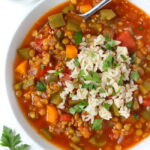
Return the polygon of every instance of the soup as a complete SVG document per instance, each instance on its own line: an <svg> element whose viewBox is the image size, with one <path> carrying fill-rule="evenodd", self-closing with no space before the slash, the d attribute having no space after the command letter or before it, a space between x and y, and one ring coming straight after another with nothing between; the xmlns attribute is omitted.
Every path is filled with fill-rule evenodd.
<svg viewBox="0 0 150 150"><path fill-rule="evenodd" d="M39 19L28 34L20 48L18 48L14 68L14 88L17 99L24 114L27 119L40 135L52 143L61 148L67 150L121 150L129 148L141 141L145 138L149 136L150 130L150 34L150 17L138 8L126 0L114 0L104 8L85 20L77 15L86 12L100 1L94 0L80 0L82 1L71 0L49 11L46 15Z"/></svg>

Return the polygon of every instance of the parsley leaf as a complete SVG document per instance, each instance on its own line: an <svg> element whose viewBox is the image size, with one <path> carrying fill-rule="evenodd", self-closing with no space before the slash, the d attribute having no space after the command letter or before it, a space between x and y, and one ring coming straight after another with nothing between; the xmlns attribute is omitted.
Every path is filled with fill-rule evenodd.
<svg viewBox="0 0 150 150"><path fill-rule="evenodd" d="M96 82L97 83L101 83L101 81L99 73L95 72L93 72L91 71L89 75L85 76L84 77L85 80L90 81L90 80Z"/></svg>
<svg viewBox="0 0 150 150"><path fill-rule="evenodd" d="M88 81L92 80L92 76L90 75L86 75L88 76L84 76L84 79Z"/></svg>
<svg viewBox="0 0 150 150"><path fill-rule="evenodd" d="M139 30L143 30L145 28L141 26L140 28L139 26Z"/></svg>
<svg viewBox="0 0 150 150"><path fill-rule="evenodd" d="M42 81L38 81L36 85L36 91L46 91L46 86L44 82Z"/></svg>
<svg viewBox="0 0 150 150"><path fill-rule="evenodd" d="M135 63L136 61L136 53L133 53L131 57L131 63Z"/></svg>
<svg viewBox="0 0 150 150"><path fill-rule="evenodd" d="M84 70L81 69L78 75L78 78L84 77L85 75L85 74Z"/></svg>
<svg viewBox="0 0 150 150"><path fill-rule="evenodd" d="M78 67L80 63L79 62L78 58L74 58L74 63L75 67Z"/></svg>
<svg viewBox="0 0 150 150"><path fill-rule="evenodd" d="M133 102L131 101L126 104L127 108L131 109L130 108L132 107L133 103Z"/></svg>
<svg viewBox="0 0 150 150"><path fill-rule="evenodd" d="M82 42L82 38L83 36L82 32L76 32L73 37L75 40L76 45L78 45Z"/></svg>
<svg viewBox="0 0 150 150"><path fill-rule="evenodd" d="M99 91L99 93L105 93L105 90L102 88L100 88Z"/></svg>
<svg viewBox="0 0 150 150"><path fill-rule="evenodd" d="M76 105L70 108L69 111L72 115L73 114L81 112L88 106L88 103L85 101L81 101L83 102L80 102Z"/></svg>
<svg viewBox="0 0 150 150"><path fill-rule="evenodd" d="M95 119L93 125L92 124L92 129L97 130L103 129L102 128L103 119Z"/></svg>
<svg viewBox="0 0 150 150"><path fill-rule="evenodd" d="M111 39L109 34L105 34L104 36L106 41L110 41Z"/></svg>
<svg viewBox="0 0 150 150"><path fill-rule="evenodd" d="M90 90L94 90L98 87L93 83L88 83L90 84L83 83L82 86L82 88L86 88Z"/></svg>
<svg viewBox="0 0 150 150"><path fill-rule="evenodd" d="M103 107L108 110L110 109L111 105L107 103L103 103Z"/></svg>
<svg viewBox="0 0 150 150"><path fill-rule="evenodd" d="M139 115L135 114L134 113L134 117L137 121L139 119Z"/></svg>
<svg viewBox="0 0 150 150"><path fill-rule="evenodd" d="M121 56L122 60L126 61L128 59L123 55L121 53L120 58Z"/></svg>
<svg viewBox="0 0 150 150"><path fill-rule="evenodd" d="M29 147L29 145L25 144L21 144L21 139L20 135L15 133L16 132L11 129L5 126L3 128L2 135L0 141L0 145L6 147L7 147L11 150L27 150Z"/></svg>
<svg viewBox="0 0 150 150"><path fill-rule="evenodd" d="M102 82L101 81L99 73L95 72L90 72L91 76L92 76L92 80L98 83Z"/></svg>
<svg viewBox="0 0 150 150"><path fill-rule="evenodd" d="M107 50L112 50L112 48L116 45L114 40L111 40L107 42L104 46Z"/></svg>
<svg viewBox="0 0 150 150"><path fill-rule="evenodd" d="M112 55L108 55L110 56L106 56L108 57L104 60L103 65L102 67L105 72L107 72L110 67L111 69L112 65L113 67L114 59Z"/></svg>
<svg viewBox="0 0 150 150"><path fill-rule="evenodd" d="M119 86L123 85L124 77L124 75L121 75L119 80L118 83Z"/></svg>
<svg viewBox="0 0 150 150"><path fill-rule="evenodd" d="M54 72L54 75L57 76L64 71L62 70L58 70Z"/></svg>
<svg viewBox="0 0 150 150"><path fill-rule="evenodd" d="M131 78L135 81L137 81L139 79L139 75L138 72L132 72L131 74Z"/></svg>
<svg viewBox="0 0 150 150"><path fill-rule="evenodd" d="M29 146L26 144L21 144L21 145L15 148L15 150L27 150Z"/></svg>
<svg viewBox="0 0 150 150"><path fill-rule="evenodd" d="M106 34L105 37L106 45L105 43L104 48L106 48L108 50L112 50L112 48L116 46L116 45L115 41L110 38L109 34Z"/></svg>
<svg viewBox="0 0 150 150"><path fill-rule="evenodd" d="M89 56L92 58L96 57L94 56L96 55L92 52L89 52L88 55Z"/></svg>

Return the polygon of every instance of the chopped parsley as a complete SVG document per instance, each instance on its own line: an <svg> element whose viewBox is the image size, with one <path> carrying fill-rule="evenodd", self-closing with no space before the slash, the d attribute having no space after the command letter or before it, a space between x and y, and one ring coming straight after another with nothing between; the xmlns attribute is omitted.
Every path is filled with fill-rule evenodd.
<svg viewBox="0 0 150 150"><path fill-rule="evenodd" d="M131 62L132 64L136 63L136 53L133 53L131 56Z"/></svg>
<svg viewBox="0 0 150 150"><path fill-rule="evenodd" d="M133 102L131 101L126 104L127 108L131 109L130 108L132 107L133 103Z"/></svg>
<svg viewBox="0 0 150 150"><path fill-rule="evenodd" d="M78 58L74 58L74 63L75 67L78 67L80 63L79 62Z"/></svg>
<svg viewBox="0 0 150 150"><path fill-rule="evenodd" d="M97 83L101 83L101 81L99 73L95 72L92 72L92 71L88 74L90 75L86 75L84 71L84 70L81 69L78 75L78 78L84 77L83 78L88 81L93 81Z"/></svg>
<svg viewBox="0 0 150 150"><path fill-rule="evenodd" d="M134 117L137 121L139 119L139 115L138 114L134 114Z"/></svg>
<svg viewBox="0 0 150 150"><path fill-rule="evenodd" d="M102 128L103 119L95 119L93 125L92 124L92 129L97 130L103 129Z"/></svg>
<svg viewBox="0 0 150 150"><path fill-rule="evenodd" d="M109 68L113 67L114 63L114 59L112 55L108 55L110 56L106 56L108 57L104 60L103 65L102 67L105 72L107 72Z"/></svg>
<svg viewBox="0 0 150 150"><path fill-rule="evenodd" d="M85 101L81 101L83 102L80 102L74 106L69 109L69 112L72 114L79 113L83 111L88 105L89 104Z"/></svg>
<svg viewBox="0 0 150 150"><path fill-rule="evenodd" d="M91 56L89 57L94 58L95 56L96 55L92 52L89 52L88 56Z"/></svg>
<svg viewBox="0 0 150 150"><path fill-rule="evenodd" d="M78 78L84 77L85 75L85 74L84 70L81 69L78 75Z"/></svg>
<svg viewBox="0 0 150 150"><path fill-rule="evenodd" d="M105 93L105 90L102 88L100 88L99 91L99 93Z"/></svg>
<svg viewBox="0 0 150 150"><path fill-rule="evenodd" d="M109 34L106 34L105 37L106 45L105 43L104 48L106 48L108 50L112 50L116 45L115 41L110 38Z"/></svg>
<svg viewBox="0 0 150 150"><path fill-rule="evenodd" d="M55 71L54 74L56 76L58 76L61 72L62 74L63 70L57 70L59 71Z"/></svg>
<svg viewBox="0 0 150 150"><path fill-rule="evenodd" d="M124 79L124 75L121 75L119 80L118 83L119 86L123 85Z"/></svg>
<svg viewBox="0 0 150 150"><path fill-rule="evenodd" d="M110 109L111 105L107 103L103 103L103 107L108 110Z"/></svg>
<svg viewBox="0 0 150 150"><path fill-rule="evenodd" d="M135 81L137 81L139 79L139 75L138 72L132 72L131 74L131 78Z"/></svg>
<svg viewBox="0 0 150 150"><path fill-rule="evenodd" d="M128 59L123 55L121 53L120 58L121 56L122 60L126 61Z"/></svg>
<svg viewBox="0 0 150 150"><path fill-rule="evenodd" d="M42 81L38 81L36 85L36 91L46 91L46 84Z"/></svg>
<svg viewBox="0 0 150 150"><path fill-rule="evenodd" d="M82 88L86 88L90 90L94 90L98 87L93 83L88 83L90 84L83 83L82 86Z"/></svg>
<svg viewBox="0 0 150 150"><path fill-rule="evenodd" d="M140 28L139 26L139 30L143 30L145 28L141 26Z"/></svg>
<svg viewBox="0 0 150 150"><path fill-rule="evenodd" d="M8 150L27 150L29 147L30 146L26 144L22 144L22 143L21 139L20 134L16 134L15 131L14 131L11 129L5 126L3 128L2 135L0 139L0 145L6 147L10 149Z"/></svg>
<svg viewBox="0 0 150 150"><path fill-rule="evenodd" d="M82 42L82 38L83 36L82 32L76 32L73 37L75 40L76 45L78 45Z"/></svg>
<svg viewBox="0 0 150 150"><path fill-rule="evenodd" d="M97 83L101 83L101 81L99 73L95 72L90 72L90 74L92 78L93 81Z"/></svg>
<svg viewBox="0 0 150 150"><path fill-rule="evenodd" d="M84 79L88 81L91 81L92 80L92 76L90 75L86 75L88 76L84 76Z"/></svg>

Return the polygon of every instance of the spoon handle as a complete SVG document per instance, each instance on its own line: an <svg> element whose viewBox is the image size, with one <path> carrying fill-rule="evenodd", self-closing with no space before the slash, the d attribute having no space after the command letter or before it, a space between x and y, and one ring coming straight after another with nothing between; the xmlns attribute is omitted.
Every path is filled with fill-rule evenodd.
<svg viewBox="0 0 150 150"><path fill-rule="evenodd" d="M103 7L107 4L113 0L102 0L101 2L97 4L97 5L87 12L83 14L80 14L78 15L86 19L92 15Z"/></svg>

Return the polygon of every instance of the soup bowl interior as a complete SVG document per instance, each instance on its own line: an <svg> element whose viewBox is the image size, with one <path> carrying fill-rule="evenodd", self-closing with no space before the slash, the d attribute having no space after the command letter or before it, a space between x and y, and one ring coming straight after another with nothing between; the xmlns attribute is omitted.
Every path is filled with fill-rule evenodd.
<svg viewBox="0 0 150 150"><path fill-rule="evenodd" d="M13 67L16 54L16 49L21 46L22 43L25 37L31 28L37 20L47 12L47 11L61 3L65 1L66 0L55 0L53 1L49 0L45 0L40 3L35 7L33 9L23 20L16 32L11 43L9 47L6 63L6 82L7 90L9 98L9 101L11 105L13 111L18 121L31 138L35 140L35 142L39 144L42 148L42 149L46 150L53 149L51 150L55 150L59 149L52 145L47 142L42 138L34 131L30 125L23 116L16 99L13 89L13 79L14 81L13 74ZM150 14L150 4L149 0L130 0L134 3L143 9L148 13ZM136 150L141 150L143 147L144 149L145 150L149 150L150 148L149 149L150 138L148 138L142 142L138 145L131 149Z"/></svg>

